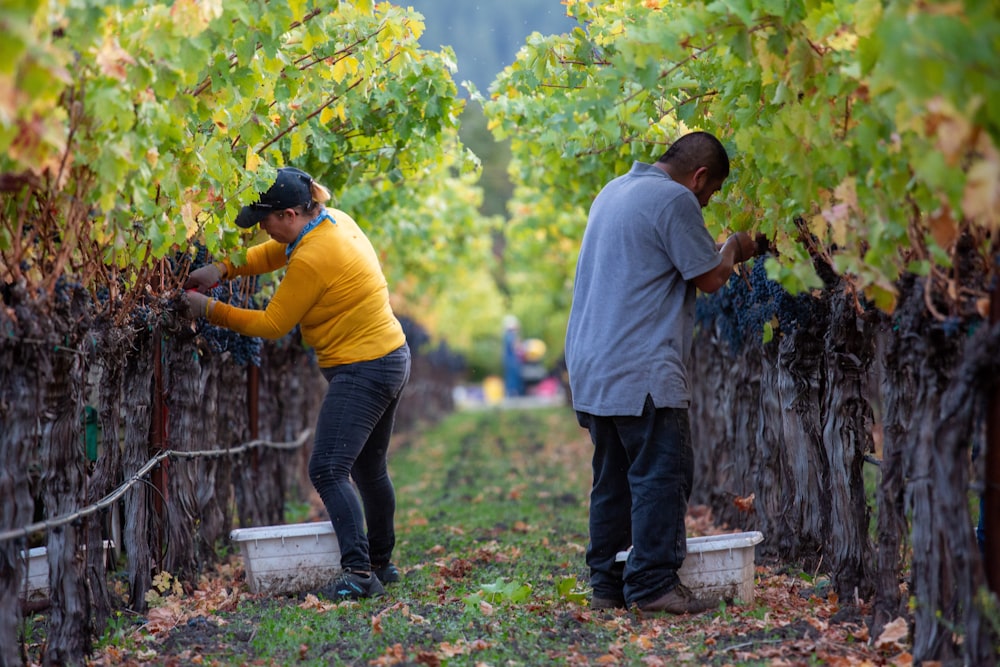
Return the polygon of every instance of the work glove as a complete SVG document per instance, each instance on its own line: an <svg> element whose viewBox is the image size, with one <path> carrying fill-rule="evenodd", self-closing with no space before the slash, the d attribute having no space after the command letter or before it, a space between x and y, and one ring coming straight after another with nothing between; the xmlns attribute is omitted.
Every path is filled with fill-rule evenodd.
<svg viewBox="0 0 1000 667"><path fill-rule="evenodd" d="M190 273L184 285L184 290L196 290L201 293L204 293L218 284L222 277L225 265L219 262L207 264L191 272Z"/></svg>
<svg viewBox="0 0 1000 667"><path fill-rule="evenodd" d="M208 308L211 298L192 289L184 292L181 296L181 301L189 318L194 319L201 317L207 317Z"/></svg>

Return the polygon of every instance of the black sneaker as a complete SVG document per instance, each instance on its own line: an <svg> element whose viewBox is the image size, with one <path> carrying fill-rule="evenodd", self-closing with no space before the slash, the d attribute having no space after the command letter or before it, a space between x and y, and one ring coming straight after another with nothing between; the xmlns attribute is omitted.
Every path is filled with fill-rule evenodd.
<svg viewBox="0 0 1000 667"><path fill-rule="evenodd" d="M400 571L395 564L390 562L382 566L373 567L373 573L382 584L396 583L400 581L401 577Z"/></svg>
<svg viewBox="0 0 1000 667"><path fill-rule="evenodd" d="M346 570L330 584L318 590L318 596L335 602L350 599L376 598L384 595L385 591L379 579L373 573L361 574Z"/></svg>

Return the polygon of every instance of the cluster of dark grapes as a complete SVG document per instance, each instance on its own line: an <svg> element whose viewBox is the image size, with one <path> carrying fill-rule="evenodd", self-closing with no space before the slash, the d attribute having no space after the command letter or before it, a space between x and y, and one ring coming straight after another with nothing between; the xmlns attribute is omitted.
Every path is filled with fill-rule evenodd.
<svg viewBox="0 0 1000 667"><path fill-rule="evenodd" d="M258 337L248 337L225 328L212 325L206 319L200 319L198 325L197 333L201 335L213 352L220 353L228 352L236 363L242 366L251 365L260 367L261 361L262 340ZM259 288L258 279L254 277L239 277L210 289L208 295L221 302L237 307L255 309L259 307L254 296ZM249 298L242 295L251 294Z"/></svg>
<svg viewBox="0 0 1000 667"><path fill-rule="evenodd" d="M151 327L156 323L157 313L146 304L138 304L129 311L129 315L131 324L134 329L143 329Z"/></svg>
<svg viewBox="0 0 1000 667"><path fill-rule="evenodd" d="M236 363L242 366L251 365L260 367L261 361L262 340L257 337L250 337L242 335L225 328L212 325L205 319L199 319L195 332L202 337L211 351L221 354L228 352ZM259 289L259 281L257 277L238 277L233 280L221 283L210 290L207 295L220 302L242 308L260 308L256 295ZM187 267L189 271L193 271L211 262L206 247L200 243L196 243L192 253L179 253L170 259L171 268L178 273L182 267Z"/></svg>
<svg viewBox="0 0 1000 667"><path fill-rule="evenodd" d="M203 266L212 260L208 255L207 248L201 242L194 242L193 250L181 251L177 251L172 256L166 257L173 275L178 275L185 268L192 271Z"/></svg>
<svg viewBox="0 0 1000 667"><path fill-rule="evenodd" d="M764 257L759 257L744 275L735 272L727 284L715 293L700 296L696 305L696 321L703 326L717 325L723 337L734 354L739 352L749 343L761 341L765 324L777 322L776 333L790 335L810 322L816 310L815 300L810 294L791 295L777 282L767 278Z"/></svg>
<svg viewBox="0 0 1000 667"><path fill-rule="evenodd" d="M56 302L63 305L66 305L86 292L84 288L80 283L70 280L63 274L58 277L54 287L54 294Z"/></svg>

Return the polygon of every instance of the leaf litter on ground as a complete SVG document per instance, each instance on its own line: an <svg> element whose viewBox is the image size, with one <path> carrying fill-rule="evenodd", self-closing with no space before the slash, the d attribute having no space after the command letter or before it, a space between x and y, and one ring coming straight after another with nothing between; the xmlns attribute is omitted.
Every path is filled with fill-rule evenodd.
<svg viewBox="0 0 1000 667"><path fill-rule="evenodd" d="M634 610L590 610L585 555L591 444L569 409L461 412L420 433L397 437L390 464L398 495L398 562L405 576L384 598L334 604L311 595L268 596L249 593L240 557L234 554L202 577L188 594L170 587L137 625L105 633L88 665L258 665L289 664L394 666L403 665L660 665L911 665L907 624L902 618L888 625L880 638L870 638L865 621L871 614L867 600L840 601L822 576L806 576L787 564L757 564L754 602L729 605L695 616L646 616ZM733 528L716 525L708 507L692 506L685 524L690 537L733 532ZM321 502L312 495L313 519L324 520Z"/></svg>

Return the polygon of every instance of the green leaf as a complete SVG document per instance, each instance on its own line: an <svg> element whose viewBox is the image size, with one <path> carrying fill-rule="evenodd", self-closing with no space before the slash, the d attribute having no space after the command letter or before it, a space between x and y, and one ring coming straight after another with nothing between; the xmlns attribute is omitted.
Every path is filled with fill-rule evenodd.
<svg viewBox="0 0 1000 667"><path fill-rule="evenodd" d="M576 577L572 576L558 578L556 585L557 596L562 599L579 604L585 602L588 596L586 592L578 588L578 583Z"/></svg>

